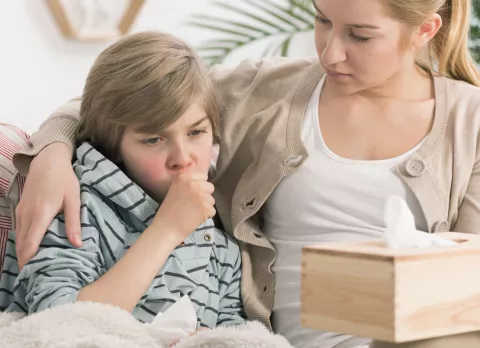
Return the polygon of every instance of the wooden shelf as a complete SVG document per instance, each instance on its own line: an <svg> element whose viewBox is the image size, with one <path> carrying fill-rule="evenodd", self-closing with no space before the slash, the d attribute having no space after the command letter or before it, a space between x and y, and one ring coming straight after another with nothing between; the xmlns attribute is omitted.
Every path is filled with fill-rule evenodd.
<svg viewBox="0 0 480 348"><path fill-rule="evenodd" d="M66 10L62 4L62 0L45 0L59 28L64 36L70 39L86 41L96 41L109 40L127 34L136 18L141 8L145 2L145 0L129 0L128 6L118 24L116 30L113 30L111 34L107 35L100 33L97 36L95 33L83 34L79 33L69 20Z"/></svg>

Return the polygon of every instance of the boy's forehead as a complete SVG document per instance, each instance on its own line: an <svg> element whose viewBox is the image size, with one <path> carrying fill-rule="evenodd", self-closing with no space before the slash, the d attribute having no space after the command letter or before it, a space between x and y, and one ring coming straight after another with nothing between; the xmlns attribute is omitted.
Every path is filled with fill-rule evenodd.
<svg viewBox="0 0 480 348"><path fill-rule="evenodd" d="M192 103L188 108L178 119L176 123L193 123L198 122L202 120L207 117L206 111L203 105L199 103Z"/></svg>
<svg viewBox="0 0 480 348"><path fill-rule="evenodd" d="M203 109L202 112L194 113L186 113L182 115L174 122L169 126L162 131L167 133L170 131L174 131L178 129L183 130L181 129L190 128L201 125L209 120L209 118Z"/></svg>
<svg viewBox="0 0 480 348"><path fill-rule="evenodd" d="M191 105L184 114L181 115L175 120L169 124L166 124L166 119L160 120L151 119L153 121L146 124L135 126L131 126L127 127L127 131L141 135L173 132L202 125L210 120L205 110L202 106Z"/></svg>
<svg viewBox="0 0 480 348"><path fill-rule="evenodd" d="M186 110L183 114L182 114L173 122L167 127L164 129L167 130L173 128L179 127L190 126L198 124L204 122L208 117L206 111L202 104L198 103L192 103Z"/></svg>

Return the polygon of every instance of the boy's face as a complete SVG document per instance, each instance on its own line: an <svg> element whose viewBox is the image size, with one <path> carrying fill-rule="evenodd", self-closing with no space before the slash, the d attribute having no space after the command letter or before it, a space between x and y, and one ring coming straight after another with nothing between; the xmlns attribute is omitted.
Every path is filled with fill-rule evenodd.
<svg viewBox="0 0 480 348"><path fill-rule="evenodd" d="M120 154L126 173L153 198L159 202L164 198L175 176L182 172L188 171L207 174L209 169L213 146L213 140L212 125L201 104L194 102L179 119L160 134L142 134L137 132L131 127L126 128L120 146Z"/></svg>

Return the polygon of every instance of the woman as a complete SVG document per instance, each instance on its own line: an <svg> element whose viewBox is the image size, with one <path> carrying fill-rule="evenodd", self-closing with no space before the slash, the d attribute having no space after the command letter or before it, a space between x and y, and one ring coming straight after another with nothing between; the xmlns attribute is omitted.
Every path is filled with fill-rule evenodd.
<svg viewBox="0 0 480 348"><path fill-rule="evenodd" d="M467 48L471 4L468 0L313 0L316 9L315 38L318 60L267 59L259 62L246 61L233 70L211 72L225 108L222 142L215 181L217 209L226 230L234 234L243 246L243 269L242 296L248 316L262 321L287 338L297 347L356 347L366 344L368 340L300 328L299 316L300 252L303 245L335 241L350 242L381 237L384 226L382 219L383 205L387 196L393 194L404 197L415 216L418 229L430 232L449 230L476 233L480 222L480 155L476 152L480 127L480 77ZM65 143L47 146L32 163L23 198L17 210L21 263L33 255L51 218L61 209L65 209L73 237L78 229L78 187L69 164L78 114L78 100L64 106L46 122L32 140L34 146L15 157L17 167L26 171L31 157L47 145L56 142ZM476 333L425 342L410 343L408 347L462 347L480 343ZM56 193L48 189L50 185L57 185Z"/></svg>

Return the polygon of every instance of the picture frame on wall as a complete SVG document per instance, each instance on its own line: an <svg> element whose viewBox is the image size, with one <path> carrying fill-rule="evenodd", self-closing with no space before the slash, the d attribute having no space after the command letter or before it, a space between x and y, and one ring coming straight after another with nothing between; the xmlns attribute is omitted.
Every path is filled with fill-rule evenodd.
<svg viewBox="0 0 480 348"><path fill-rule="evenodd" d="M65 37L70 39L91 41L108 40L116 38L126 34L130 29L142 7L144 4L145 0L45 0L60 30Z"/></svg>

